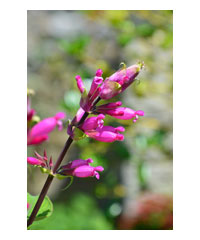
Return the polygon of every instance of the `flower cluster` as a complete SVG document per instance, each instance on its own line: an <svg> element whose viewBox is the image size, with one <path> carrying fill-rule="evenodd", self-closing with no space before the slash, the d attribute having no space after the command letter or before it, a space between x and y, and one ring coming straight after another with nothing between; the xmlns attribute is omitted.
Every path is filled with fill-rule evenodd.
<svg viewBox="0 0 200 240"><path fill-rule="evenodd" d="M36 158L32 157L27 157L27 160L28 164L33 165L35 165L48 168L52 169L50 168L53 166L52 157L50 157L49 161L48 158L45 150L44 149L44 153L43 157L36 152L35 153Z"/></svg>
<svg viewBox="0 0 200 240"><path fill-rule="evenodd" d="M121 126L115 128L111 126L104 126L104 119L106 114L111 116L115 118L126 120L133 119L133 122L136 122L139 117L144 115L144 113L141 109L136 111L132 109L120 106L123 104L119 101L98 106L95 104L102 99L107 100L112 98L122 92L132 83L133 83L136 77L139 73L143 66L143 63L139 63L126 68L121 69L103 81L102 74L104 72L100 69L97 70L95 76L93 80L88 95L87 93L82 80L80 76L76 76L77 86L81 94L80 107L75 117L72 121L68 128L68 134L74 139L76 139L76 129L78 128L85 133L85 135L96 140L104 142L123 141L125 137L119 132L124 132L125 129ZM95 117L91 117L87 118L81 125L80 120L86 112L91 113L99 116Z"/></svg>
<svg viewBox="0 0 200 240"><path fill-rule="evenodd" d="M97 70L92 82L89 92L87 93L86 89L80 76L79 75L75 77L77 84L77 86L81 94L80 107L76 115L69 125L67 131L70 137L75 140L80 139L80 136L87 136L101 142L106 142L123 141L125 137L121 133L125 131L123 126L114 127L112 126L104 126L104 119L107 114L115 118L126 120L133 119L133 123L137 121L139 117L144 115L143 110L134 110L126 107L122 107L122 102L119 101L97 106L96 105L101 99L108 100L121 93L132 83L133 83L143 66L143 63L139 63L126 68L121 69L109 77L104 81L102 77L103 71L100 69ZM63 166L56 170L56 174L66 176L73 176L82 178L89 177L93 177L100 178L98 171L100 172L104 170L102 166L93 167L89 164L94 161L91 159L83 160L82 158L71 162ZM39 143L48 139L48 134L58 125L61 129L62 127L60 119L65 117L65 113L58 113L53 117L45 119L33 126L28 132L28 145ZM28 157L28 163L32 165L36 165L44 169L51 168L52 164L52 157L49 162L49 164L45 152L43 157L36 153L36 158ZM36 111L30 108L30 104L28 104L28 112L27 119L30 120ZM97 116L88 117L89 113Z"/></svg>

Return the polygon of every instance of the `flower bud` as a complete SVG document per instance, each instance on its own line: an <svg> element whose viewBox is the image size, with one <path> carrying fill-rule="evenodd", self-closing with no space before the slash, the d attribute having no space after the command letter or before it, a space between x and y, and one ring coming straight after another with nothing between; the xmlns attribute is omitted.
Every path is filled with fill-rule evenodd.
<svg viewBox="0 0 200 240"><path fill-rule="evenodd" d="M77 86L81 94L85 91L85 88L82 80L80 76L78 74L75 78L77 82Z"/></svg>
<svg viewBox="0 0 200 240"><path fill-rule="evenodd" d="M32 165L45 166L45 164L42 160L32 157L27 157L27 160L28 164Z"/></svg>
<svg viewBox="0 0 200 240"><path fill-rule="evenodd" d="M82 178L90 177L94 177L95 176L98 180L100 177L98 171L102 171L104 170L102 166L93 167L88 164L94 161L91 159L84 160L80 159L79 159L71 162L66 165L60 167L60 169L56 172L59 174L66 176L74 176Z"/></svg>
<svg viewBox="0 0 200 240"><path fill-rule="evenodd" d="M103 84L102 89L100 93L100 97L103 99L108 99L112 98L117 95L123 91L134 81L136 77L139 73L143 66L143 63L138 63L127 68L121 69L112 75L108 78L107 78Z"/></svg>
<svg viewBox="0 0 200 240"><path fill-rule="evenodd" d="M102 127L97 129L93 131L88 131L84 132L90 137L98 141L105 142L123 141L124 140L124 136L118 132L123 131L124 131L124 128L122 127L115 128L111 126L104 126Z"/></svg>
<svg viewBox="0 0 200 240"><path fill-rule="evenodd" d="M28 141L28 145L38 144L48 139L48 134L54 130L57 125L59 130L62 130L62 122L58 119L62 119L66 117L65 113L61 112L59 112L53 117L48 118L44 119L35 125L33 127L28 133L27 139Z"/></svg>

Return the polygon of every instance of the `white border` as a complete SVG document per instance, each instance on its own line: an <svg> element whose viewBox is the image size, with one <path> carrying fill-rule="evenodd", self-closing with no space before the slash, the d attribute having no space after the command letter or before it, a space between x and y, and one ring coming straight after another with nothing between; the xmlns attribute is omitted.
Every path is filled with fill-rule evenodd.
<svg viewBox="0 0 200 240"><path fill-rule="evenodd" d="M196 239L192 236L198 236L199 218L199 178L198 178L200 167L199 150L199 107L198 107L200 91L198 86L199 80L199 73L196 72L199 68L199 54L198 47L200 42L199 35L199 9L197 5L197 1L150 1L146 0L140 1L115 1L111 2L103 0L98 2L83 0L85 1L41 1L36 0L32 1L6 1L1 8L1 19L0 23L1 35L1 131L1 201L0 205L1 209L1 228L4 233L0 233L8 239L15 238L16 236L25 237L32 239L39 236L39 239L46 238L50 239L62 237L74 239L89 239L93 238L98 239L115 237L131 239ZM26 14L26 10L43 10L48 10L99 9L140 10L160 10L173 9L174 10L174 231L168 231L97 231L47 231L27 231L23 228L26 224L26 194L24 190L26 187L26 162L24 165L24 159L26 159L26 130L24 126L26 126L26 88L26 27L27 23Z"/></svg>

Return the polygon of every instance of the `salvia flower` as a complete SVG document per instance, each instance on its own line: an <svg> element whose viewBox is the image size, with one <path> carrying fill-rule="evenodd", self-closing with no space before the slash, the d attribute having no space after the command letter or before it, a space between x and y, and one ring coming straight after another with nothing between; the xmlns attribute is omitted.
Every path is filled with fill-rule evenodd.
<svg viewBox="0 0 200 240"><path fill-rule="evenodd" d="M71 123L68 127L68 134L75 140L79 140L85 137L85 135L96 140L104 142L122 141L124 137L120 132L124 131L123 127L114 128L110 126L104 126L104 119L106 114L111 116L115 118L126 120L133 119L133 122L136 122L139 117L144 115L144 112L141 110L136 111L132 109L124 107L121 107L122 103L121 101L111 103L103 104L105 105L96 106L97 102L101 99L107 100L115 96L125 90L135 79L144 65L144 64L140 62L136 64L129 67L128 68L124 67L103 81L102 75L103 71L100 69L97 70L95 76L93 80L88 95L82 81L81 76L76 76L77 85L82 95L80 102L80 108ZM91 117L80 123L81 119L85 113L99 114L97 117Z"/></svg>
<svg viewBox="0 0 200 240"><path fill-rule="evenodd" d="M126 68L124 68L118 71L106 79L105 80L102 86L102 87L101 91L99 95L101 99L110 99L117 95L126 89L131 84L132 84L136 77L138 75L144 64L143 63L139 63Z"/></svg>
<svg viewBox="0 0 200 240"><path fill-rule="evenodd" d="M94 161L90 158L85 160L81 159L74 160L65 165L64 165L58 169L60 170L58 171L65 170L70 170L75 168L78 167L85 165L90 165L88 164L93 162Z"/></svg>
<svg viewBox="0 0 200 240"><path fill-rule="evenodd" d="M49 137L49 133L53 131L57 125L59 130L62 130L62 121L59 120L65 118L65 113L61 112L59 112L53 117L48 118L44 119L35 125L28 131L27 142L28 145L33 145L42 143L42 142L47 140Z"/></svg>
<svg viewBox="0 0 200 240"><path fill-rule="evenodd" d="M44 152L43 156L42 156L36 152L35 153L36 158L34 157L27 157L27 163L31 165L36 165L42 167L50 168L50 170L53 165L52 161L52 157L50 157L49 161L46 153L46 150L44 150Z"/></svg>
<svg viewBox="0 0 200 240"><path fill-rule="evenodd" d="M144 116L144 112L142 110L138 110L136 111L130 108L123 107L119 107L111 108L108 103L107 106L105 105L100 106L95 109L96 113L100 113L107 114L115 118L124 120L128 120L133 119L133 122L136 122L139 117L140 116Z"/></svg>
<svg viewBox="0 0 200 240"><path fill-rule="evenodd" d="M98 128L95 130L86 131L85 134L91 138L92 138L98 141L105 142L123 141L124 140L124 136L118 132L123 132L125 129L121 126L115 128L111 126L104 126L100 128Z"/></svg>
<svg viewBox="0 0 200 240"><path fill-rule="evenodd" d="M82 80L80 76L78 74L75 78L77 82L77 86L81 94L85 91L85 88Z"/></svg>
<svg viewBox="0 0 200 240"><path fill-rule="evenodd" d="M73 126L77 126L77 125L81 119L85 112L82 108L79 108L79 109L76 114L76 115L69 125L68 126L67 133L71 136L73 136L73 132L72 128Z"/></svg>
<svg viewBox="0 0 200 240"><path fill-rule="evenodd" d="M77 82L77 86L82 96L81 95L80 105L83 110L87 112L90 112L91 108L92 108L94 103L97 98L106 99L104 100L110 99L117 95L126 89L135 79L144 65L143 63L139 62L139 63L131 66L127 68L125 66L124 68L119 70L109 77L105 79L105 81L104 82L102 77L103 71L100 69L97 70L94 78L92 82L88 95L82 80L80 76L79 75L75 77Z"/></svg>
<svg viewBox="0 0 200 240"><path fill-rule="evenodd" d="M44 166L42 167L46 166L45 162L42 161L42 160L32 157L27 157L27 162L28 164L33 165Z"/></svg>
<svg viewBox="0 0 200 240"><path fill-rule="evenodd" d="M91 177L96 177L98 180L100 177L100 176L98 172L99 170L100 172L104 170L105 169L101 166L94 167L89 165L89 163L94 162L92 161L94 160L90 159L85 160L79 159L71 162L66 165L63 166L58 169L57 173L66 176L73 176L82 178Z"/></svg>
<svg viewBox="0 0 200 240"><path fill-rule="evenodd" d="M104 122L103 119L106 117L102 114L100 114L96 117L90 117L85 120L79 127L78 125L79 129L80 129L78 133L76 132L77 128L73 128L73 126L76 126L77 122L77 120L76 119L72 121L72 122L68 127L67 133L74 139L76 139L77 135L76 137L76 134L81 134L80 133L81 130L82 134L88 131L93 131L97 129L97 128L101 128L103 126ZM80 114L82 114L82 111L80 111Z"/></svg>
<svg viewBox="0 0 200 240"><path fill-rule="evenodd" d="M103 126L104 122L103 119L106 117L102 114L100 114L96 117L93 117L87 118L81 126L80 128L85 132L90 130L94 130L98 128L101 128Z"/></svg>
<svg viewBox="0 0 200 240"><path fill-rule="evenodd" d="M81 108L85 110L86 111L90 111L91 108L95 99L99 96L100 90L99 85L102 84L103 81L102 74L103 73L101 69L99 69L96 71L95 78L94 76L88 95L87 93L82 80L80 76L79 75L75 77L75 78L77 82L77 86L79 90L82 95L81 97L80 104Z"/></svg>

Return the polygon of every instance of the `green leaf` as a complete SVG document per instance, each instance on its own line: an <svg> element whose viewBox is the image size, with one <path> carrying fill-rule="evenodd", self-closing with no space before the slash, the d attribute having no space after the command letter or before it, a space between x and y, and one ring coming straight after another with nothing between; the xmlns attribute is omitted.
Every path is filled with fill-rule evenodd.
<svg viewBox="0 0 200 240"><path fill-rule="evenodd" d="M69 177L69 176L62 175L58 173L54 175L57 179L62 180Z"/></svg>
<svg viewBox="0 0 200 240"><path fill-rule="evenodd" d="M52 175L52 171L50 169L44 168L40 166L39 166L42 173L46 173L50 175Z"/></svg>
<svg viewBox="0 0 200 240"><path fill-rule="evenodd" d="M53 211L53 205L51 201L48 196L46 196L36 216L35 221L41 220L50 216L51 216L51 215ZM37 201L39 196L33 196L28 193L27 194L27 202L29 203L29 207L27 215L27 218L29 218L35 205Z"/></svg>

